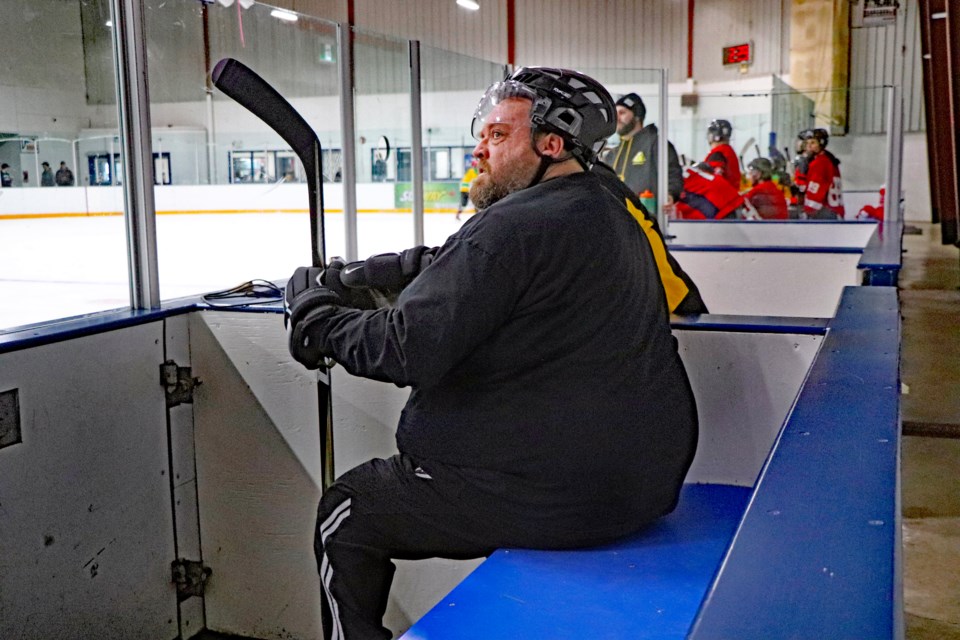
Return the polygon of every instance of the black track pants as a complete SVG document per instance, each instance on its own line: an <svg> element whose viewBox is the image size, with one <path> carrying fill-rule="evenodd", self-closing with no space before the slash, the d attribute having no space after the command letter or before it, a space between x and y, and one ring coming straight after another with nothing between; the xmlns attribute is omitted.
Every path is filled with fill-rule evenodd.
<svg viewBox="0 0 960 640"><path fill-rule="evenodd" d="M464 490L463 480L448 468L420 464L401 454L385 460L374 459L344 474L326 491L320 502L315 540L315 550L322 587L324 637L328 640L359 640L390 639L392 633L381 625L395 568L390 559L420 559L434 557L465 559L488 555L503 541L496 522L477 522L476 513L490 510L490 504L478 504L476 495Z"/></svg>

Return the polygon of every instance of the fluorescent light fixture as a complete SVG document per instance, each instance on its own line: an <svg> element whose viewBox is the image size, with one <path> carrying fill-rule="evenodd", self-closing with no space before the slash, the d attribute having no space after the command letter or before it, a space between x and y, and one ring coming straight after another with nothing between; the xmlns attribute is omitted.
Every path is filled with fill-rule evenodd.
<svg viewBox="0 0 960 640"><path fill-rule="evenodd" d="M298 20L298 16L291 12L279 9L273 9L270 14L271 16L281 20L291 22L295 22Z"/></svg>
<svg viewBox="0 0 960 640"><path fill-rule="evenodd" d="M456 4L469 10L475 11L479 10L480 6L477 0L456 0Z"/></svg>

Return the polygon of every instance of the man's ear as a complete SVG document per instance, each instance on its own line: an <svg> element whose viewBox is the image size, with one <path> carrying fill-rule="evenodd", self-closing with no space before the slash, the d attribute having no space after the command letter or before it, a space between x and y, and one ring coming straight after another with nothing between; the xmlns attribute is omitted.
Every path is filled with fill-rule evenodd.
<svg viewBox="0 0 960 640"><path fill-rule="evenodd" d="M543 155L558 159L564 152L564 141L562 137L554 133L546 133L538 142L538 147Z"/></svg>

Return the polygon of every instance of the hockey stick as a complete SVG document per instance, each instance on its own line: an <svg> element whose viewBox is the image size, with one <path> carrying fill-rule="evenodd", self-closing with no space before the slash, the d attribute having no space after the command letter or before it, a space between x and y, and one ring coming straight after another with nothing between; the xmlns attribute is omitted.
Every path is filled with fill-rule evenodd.
<svg viewBox="0 0 960 640"><path fill-rule="evenodd" d="M257 116L287 142L301 161L307 177L311 232L312 266L325 267L325 237L323 213L321 144L317 135L298 112L283 98L279 92L247 66L232 58L224 58L216 64L211 74L213 84L225 94Z"/></svg>
<svg viewBox="0 0 960 640"><path fill-rule="evenodd" d="M751 136L743 146L740 151L738 155L740 162L741 167L741 171L745 171L745 167L743 159L747 152L755 143L755 138Z"/></svg>
<svg viewBox="0 0 960 640"><path fill-rule="evenodd" d="M298 112L269 84L252 70L235 59L225 58L217 63L211 73L213 84L225 94L250 111L264 122L289 144L300 160L307 176L311 237L311 262L314 267L325 267L324 209L322 191L322 158L319 138ZM323 423L320 428L319 441L321 456L321 483L323 491L333 483L333 453L332 398L328 372L327 382L318 381L318 408Z"/></svg>

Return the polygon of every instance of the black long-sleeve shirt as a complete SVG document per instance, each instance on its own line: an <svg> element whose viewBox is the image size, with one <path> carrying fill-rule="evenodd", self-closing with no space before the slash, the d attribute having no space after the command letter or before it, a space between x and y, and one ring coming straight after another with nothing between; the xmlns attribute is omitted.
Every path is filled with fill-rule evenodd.
<svg viewBox="0 0 960 640"><path fill-rule="evenodd" d="M525 518L573 541L626 533L672 509L697 443L697 419L693 396L669 326L664 293L647 239L620 199L602 187L596 175L580 173L551 180L508 196L470 220L442 246L435 259L400 295L395 308L370 311L339 309L326 323L320 339L323 349L354 374L413 387L401 416L396 437L399 450L421 460L434 460L464 468L468 478L501 503L505 517Z"/></svg>

